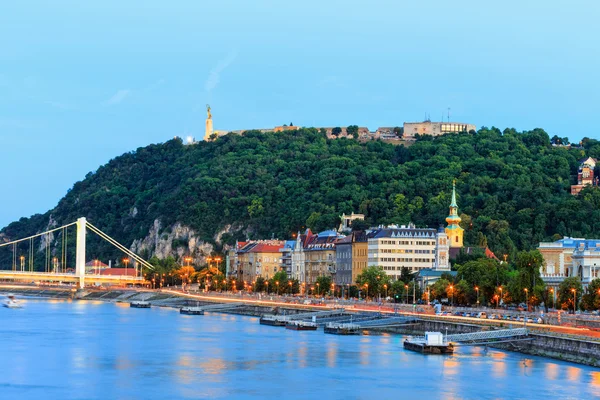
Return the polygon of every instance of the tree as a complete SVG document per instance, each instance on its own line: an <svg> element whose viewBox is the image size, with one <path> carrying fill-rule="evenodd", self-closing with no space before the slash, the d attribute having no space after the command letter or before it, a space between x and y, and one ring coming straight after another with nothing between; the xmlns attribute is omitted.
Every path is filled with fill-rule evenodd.
<svg viewBox="0 0 600 400"><path fill-rule="evenodd" d="M589 311L600 310L600 279L597 278L592 280L588 286L584 295L582 296L581 305L584 310Z"/></svg>
<svg viewBox="0 0 600 400"><path fill-rule="evenodd" d="M438 279L430 288L430 294L432 299L441 300L444 298L447 298L447 292L450 285L450 282L445 279Z"/></svg>
<svg viewBox="0 0 600 400"><path fill-rule="evenodd" d="M347 134L353 136L354 139L357 139L359 136L359 127L356 125L351 125L346 128L346 130Z"/></svg>
<svg viewBox="0 0 600 400"><path fill-rule="evenodd" d="M273 275L273 277L269 280L269 284L270 288L275 290L277 294L284 293L286 290L286 286L288 283L288 279L286 271L282 270L281 270L277 272Z"/></svg>
<svg viewBox="0 0 600 400"><path fill-rule="evenodd" d="M416 273L412 272L408 267L401 267L401 268L399 280L403 282L409 282L414 280Z"/></svg>
<svg viewBox="0 0 600 400"><path fill-rule="evenodd" d="M266 291L265 280L263 277L259 276L260 277L257 277L254 283L254 290L255 292L259 292Z"/></svg>
<svg viewBox="0 0 600 400"><path fill-rule="evenodd" d="M367 296L372 296L384 293L384 285L391 286L390 278L387 275L383 268L379 266L370 266L365 269L357 276L356 281L357 285L362 288L366 292Z"/></svg>
<svg viewBox="0 0 600 400"><path fill-rule="evenodd" d="M575 309L581 299L583 292L582 284L578 277L567 277L560 283L557 295L558 306L563 310L567 310Z"/></svg>
<svg viewBox="0 0 600 400"><path fill-rule="evenodd" d="M329 276L322 275L322 276L317 277L315 285L315 289L316 293L318 296L322 296L326 293L331 290L332 278Z"/></svg>
<svg viewBox="0 0 600 400"><path fill-rule="evenodd" d="M402 127L395 127L393 128L393 132L398 138L402 138L404 133L404 128Z"/></svg>
<svg viewBox="0 0 600 400"><path fill-rule="evenodd" d="M192 275L196 272L194 268L190 266L183 266L176 270L175 272L180 281L187 283L192 280L191 279Z"/></svg>
<svg viewBox="0 0 600 400"><path fill-rule="evenodd" d="M340 127L334 127L332 130L332 135L337 137L338 136L341 134L342 130Z"/></svg>

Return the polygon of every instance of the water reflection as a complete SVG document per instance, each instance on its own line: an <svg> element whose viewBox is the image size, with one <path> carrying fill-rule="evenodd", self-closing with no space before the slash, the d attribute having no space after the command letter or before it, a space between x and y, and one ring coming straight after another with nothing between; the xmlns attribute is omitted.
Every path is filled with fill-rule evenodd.
<svg viewBox="0 0 600 400"><path fill-rule="evenodd" d="M402 397L411 399L442 398L446 399L491 397L490 393L501 393L503 398L522 398L525 388L535 388L535 398L592 398L600 396L600 372L586 367L555 361L475 347L459 347L453 356L424 355L403 350L401 337L394 335L351 337L325 335L321 332L297 332L259 325L256 318L212 314L194 318L180 315L177 311L165 309L138 310L127 308L120 304L52 303L33 302L21 313L0 312L0 387L0 398L23 398L27 387L26 398L55 399L73 399L77 396L95 399L149 398L153 399L206 398L283 398L287 399L326 398L371 398L376 384L377 398L397 398L401 387Z"/></svg>

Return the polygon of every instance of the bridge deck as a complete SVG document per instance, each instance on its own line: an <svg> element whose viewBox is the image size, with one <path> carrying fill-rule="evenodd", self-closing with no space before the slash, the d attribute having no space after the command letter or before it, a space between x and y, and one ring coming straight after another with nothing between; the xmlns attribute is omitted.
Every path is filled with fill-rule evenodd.
<svg viewBox="0 0 600 400"><path fill-rule="evenodd" d="M0 279L5 279L31 281L75 282L79 282L79 277L72 273L48 273L40 272L18 271L8 271L0 271ZM128 283L140 283L145 281L142 277L134 277L127 275L98 275L86 274L84 279L88 282L99 283L113 283L117 282Z"/></svg>

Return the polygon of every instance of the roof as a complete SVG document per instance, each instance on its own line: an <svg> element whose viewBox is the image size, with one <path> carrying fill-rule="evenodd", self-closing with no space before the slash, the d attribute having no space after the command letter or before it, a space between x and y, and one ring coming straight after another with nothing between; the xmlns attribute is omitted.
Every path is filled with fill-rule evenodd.
<svg viewBox="0 0 600 400"><path fill-rule="evenodd" d="M600 247L600 239L595 239L573 238L568 236L553 242L540 242L539 248L561 248L572 249L584 246L584 248L596 247Z"/></svg>
<svg viewBox="0 0 600 400"><path fill-rule="evenodd" d="M368 237L377 239L380 238L415 238L413 237L422 238L436 238L436 230L429 228L380 228L372 232L373 233Z"/></svg>
<svg viewBox="0 0 600 400"><path fill-rule="evenodd" d="M457 271L443 270L436 270L429 268L423 268L417 271L417 277L439 277L443 274L449 274L453 276L457 276Z"/></svg>
<svg viewBox="0 0 600 400"><path fill-rule="evenodd" d="M107 269L100 270L99 273L101 275L122 276L136 276L136 269L134 268L105 268Z"/></svg>
<svg viewBox="0 0 600 400"><path fill-rule="evenodd" d="M449 255L450 259L455 259L458 255L462 253L467 254L472 254L478 250L484 252L485 257L498 260L494 253L487 247L469 246L471 247L451 247L449 250Z"/></svg>
<svg viewBox="0 0 600 400"><path fill-rule="evenodd" d="M93 267L106 268L109 266L99 260L92 260L85 264L86 267Z"/></svg>

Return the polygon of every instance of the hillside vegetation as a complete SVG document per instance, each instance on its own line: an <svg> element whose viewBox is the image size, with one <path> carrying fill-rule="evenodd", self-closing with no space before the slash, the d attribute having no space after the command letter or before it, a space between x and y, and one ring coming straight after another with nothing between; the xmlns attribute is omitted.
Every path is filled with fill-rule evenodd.
<svg viewBox="0 0 600 400"><path fill-rule="evenodd" d="M447 216L453 178L457 180L458 201L467 244L485 243L498 254L514 254L519 249L527 250L556 235L600 237L600 192L594 188L585 189L578 197L571 196L569 186L574 183L579 159L585 155L600 156L600 144L594 140L585 140L583 149L552 147L548 135L541 129L525 132L482 128L474 134L456 134L436 138L424 137L408 148L376 141L363 143L350 139L328 140L315 129L266 134L250 131L241 136L231 134L212 142L203 142L187 146L177 139L139 149L116 158L76 183L53 210L14 222L0 232L7 238L19 238L45 230L51 219L60 225L84 216L95 225L127 246L147 236L156 219L166 231L177 222L194 230L198 240L215 243L217 233L224 231L218 245L233 243L237 238L289 238L292 233L307 227L319 231L337 226L341 213L364 212L370 224L405 224L412 220L417 226L439 227ZM99 242L90 251L97 257L113 255L112 250Z"/></svg>

